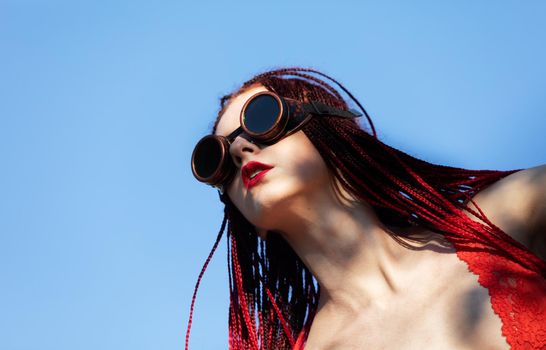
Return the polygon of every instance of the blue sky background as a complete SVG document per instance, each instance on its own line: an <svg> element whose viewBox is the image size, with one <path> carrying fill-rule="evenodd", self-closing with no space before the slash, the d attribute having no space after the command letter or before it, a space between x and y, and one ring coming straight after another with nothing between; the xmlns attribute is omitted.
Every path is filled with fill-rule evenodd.
<svg viewBox="0 0 546 350"><path fill-rule="evenodd" d="M214 242L222 220L222 207L214 190L193 180L189 164L193 144L209 131L218 107L218 98L260 71L286 65L310 66L322 70L343 82L364 104L374 120L381 140L428 161L469 168L505 169L523 168L546 163L546 128L546 3L542 1L396 1L275 1L270 2L154 1L49 1L0 0L0 347L7 350L114 349L183 349L190 302L197 275ZM225 241L223 240L203 279L198 296L190 344L191 349L227 349L227 311L228 303Z"/></svg>

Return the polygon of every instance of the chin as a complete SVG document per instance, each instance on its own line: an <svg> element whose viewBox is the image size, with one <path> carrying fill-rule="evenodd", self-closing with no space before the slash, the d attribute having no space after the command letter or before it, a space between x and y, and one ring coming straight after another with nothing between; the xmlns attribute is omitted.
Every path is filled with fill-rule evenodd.
<svg viewBox="0 0 546 350"><path fill-rule="evenodd" d="M296 210L298 199L303 199L304 193L303 188L299 184L291 183L275 184L269 183L256 189L245 199L245 203L239 208L248 221L254 225L269 230L274 230L279 229L279 223L286 219L290 212Z"/></svg>

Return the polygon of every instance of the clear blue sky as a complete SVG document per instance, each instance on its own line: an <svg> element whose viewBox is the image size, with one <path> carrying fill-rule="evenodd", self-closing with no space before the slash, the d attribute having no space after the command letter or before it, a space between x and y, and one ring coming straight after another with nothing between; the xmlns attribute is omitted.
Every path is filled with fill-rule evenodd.
<svg viewBox="0 0 546 350"><path fill-rule="evenodd" d="M157 1L61 1L1 0L0 13L0 348L8 350L183 349L189 307L196 278L220 227L223 212L215 191L193 180L188 162L196 140L208 133L218 107L218 98L260 71L284 65L313 66L339 79L365 104L383 141L428 161L461 167L496 169L523 168L546 163L546 45L546 3L542 1L410 1L277 1L265 2ZM225 244L223 240L205 275L198 295L190 349L227 349L227 276Z"/></svg>

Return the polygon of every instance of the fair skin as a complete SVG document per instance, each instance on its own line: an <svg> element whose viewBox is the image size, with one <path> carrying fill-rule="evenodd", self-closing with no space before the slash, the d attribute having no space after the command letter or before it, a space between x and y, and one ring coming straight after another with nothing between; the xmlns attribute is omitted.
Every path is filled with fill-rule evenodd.
<svg viewBox="0 0 546 350"><path fill-rule="evenodd" d="M276 231L287 241L317 279L321 289L319 304L306 344L306 349L509 349L508 345L501 333L501 321L491 308L487 290L479 285L477 277L469 272L465 263L457 258L451 245L438 234L416 229L413 234L430 238L430 242L416 250L407 248L394 241L369 207L352 199L346 194L341 198L335 193L331 184L332 178L322 158L302 130L267 147L250 143L244 134L237 137L231 145L230 153L238 169L252 160L274 166L258 185L247 190L243 185L239 170L226 192L239 210L257 229L261 237L265 239L267 231ZM474 197L478 204L493 222L524 244L539 230L544 233L546 206L546 165L516 173L499 181ZM266 89L262 86L254 86L231 99L217 126L216 134L226 136L239 126L239 115L244 102L255 93Z"/></svg>

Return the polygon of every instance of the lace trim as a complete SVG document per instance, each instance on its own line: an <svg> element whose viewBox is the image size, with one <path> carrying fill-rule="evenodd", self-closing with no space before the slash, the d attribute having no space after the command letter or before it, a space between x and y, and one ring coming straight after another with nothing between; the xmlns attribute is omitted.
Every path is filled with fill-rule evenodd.
<svg viewBox="0 0 546 350"><path fill-rule="evenodd" d="M517 263L502 257L483 251L477 246L473 247L456 248L458 258L466 263L470 271L478 276L478 281L481 286L488 289L493 311L499 316L502 322L501 332L513 350L546 349L546 279L536 272L528 270ZM473 248L478 248L475 252Z"/></svg>

